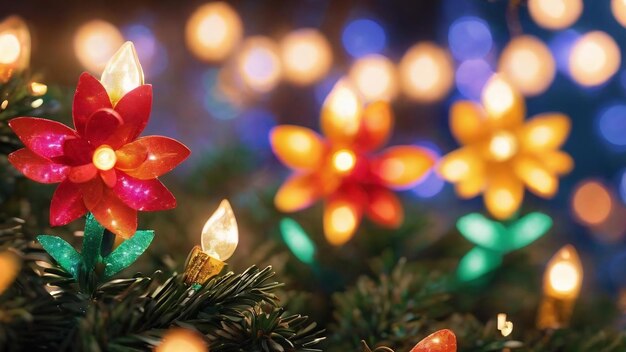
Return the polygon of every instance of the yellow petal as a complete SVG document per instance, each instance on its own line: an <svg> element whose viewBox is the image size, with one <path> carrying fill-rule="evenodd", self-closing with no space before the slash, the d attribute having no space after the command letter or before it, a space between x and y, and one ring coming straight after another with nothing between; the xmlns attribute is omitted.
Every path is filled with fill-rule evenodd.
<svg viewBox="0 0 626 352"><path fill-rule="evenodd" d="M470 179L482 174L483 164L476 152L469 148L460 148L446 155L440 160L436 171L446 180L453 183L459 182L466 179Z"/></svg>
<svg viewBox="0 0 626 352"><path fill-rule="evenodd" d="M477 104L470 101L458 101L452 107L450 113L450 128L453 135L460 144L468 144L479 140L485 133L486 119L484 110Z"/></svg>
<svg viewBox="0 0 626 352"><path fill-rule="evenodd" d="M483 89L481 97L482 103L486 111L488 120L490 125L493 129L504 128L508 128L520 125L524 119L525 111L525 103L522 96L512 85L499 75L495 74L489 80Z"/></svg>
<svg viewBox="0 0 626 352"><path fill-rule="evenodd" d="M374 150L384 145L388 138L392 129L394 121L393 113L388 102L381 101L368 104L363 112L361 125L357 134L356 145L361 149L367 151Z"/></svg>
<svg viewBox="0 0 626 352"><path fill-rule="evenodd" d="M542 162L542 163L548 170L556 175L563 175L568 174L572 170L574 166L574 162L572 157L568 154L562 151L556 150L546 151L535 154L535 157Z"/></svg>
<svg viewBox="0 0 626 352"><path fill-rule="evenodd" d="M338 246L343 245L352 238L361 220L361 212L358 206L350 199L343 197L330 200L326 205L324 211L324 217L323 224L325 237L331 245Z"/></svg>
<svg viewBox="0 0 626 352"><path fill-rule="evenodd" d="M322 138L315 132L307 128L289 125L281 125L271 130L270 137L270 142L275 155L287 166L294 169L307 170L315 170L321 165L326 152L326 147Z"/></svg>
<svg viewBox="0 0 626 352"><path fill-rule="evenodd" d="M464 199L469 199L474 197L478 195L484 191L485 187L485 178L482 172L476 172L467 177L460 181L455 184L455 190L458 196Z"/></svg>
<svg viewBox="0 0 626 352"><path fill-rule="evenodd" d="M397 146L386 149L376 160L374 164L375 172L387 186L398 189L404 189L412 187L434 164L435 161L434 156L424 149L413 146Z"/></svg>
<svg viewBox="0 0 626 352"><path fill-rule="evenodd" d="M356 137L361 124L362 114L362 102L358 96L354 87L344 79L337 82L325 100L322 108L321 119L321 128L324 134L332 141L342 143L351 143Z"/></svg>
<svg viewBox="0 0 626 352"><path fill-rule="evenodd" d="M274 202L277 209L284 212L294 212L305 208L311 205L323 195L323 191L318 181L314 175L294 175L283 184L275 195Z"/></svg>
<svg viewBox="0 0 626 352"><path fill-rule="evenodd" d="M484 201L487 209L494 217L500 220L505 220L511 217L518 209L521 204L523 197L524 188L522 182L516 178L512 171L503 168L499 168L490 173L487 183L487 188L484 195Z"/></svg>
<svg viewBox="0 0 626 352"><path fill-rule="evenodd" d="M106 90L113 106L128 92L144 84L144 74L136 52L133 43L129 41L122 45L120 48L107 63L103 72L100 80Z"/></svg>
<svg viewBox="0 0 626 352"><path fill-rule="evenodd" d="M535 116L526 123L522 129L520 139L525 150L534 151L544 151L548 149L557 149L563 144L569 134L571 126L570 120L566 115L558 113L546 113Z"/></svg>
<svg viewBox="0 0 626 352"><path fill-rule="evenodd" d="M558 181L555 175L553 174L536 159L529 157L520 157L514 161L514 170L516 174L526 185L529 189L531 191L537 195L545 198L554 196L558 188Z"/></svg>

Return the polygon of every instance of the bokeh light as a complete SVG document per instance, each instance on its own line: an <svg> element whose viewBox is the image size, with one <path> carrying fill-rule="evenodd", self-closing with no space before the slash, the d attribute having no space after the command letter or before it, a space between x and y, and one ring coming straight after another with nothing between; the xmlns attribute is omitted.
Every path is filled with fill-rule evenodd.
<svg viewBox="0 0 626 352"><path fill-rule="evenodd" d="M208 348L201 335L191 330L180 328L173 328L166 332L161 343L155 348L155 352L177 352L181 351L190 352L208 352Z"/></svg>
<svg viewBox="0 0 626 352"><path fill-rule="evenodd" d="M387 58L381 55L373 54L360 58L355 62L350 70L349 75L350 79L365 101L385 100L388 101L394 98L397 93L397 76L394 64Z"/></svg>
<svg viewBox="0 0 626 352"><path fill-rule="evenodd" d="M348 23L345 27L342 34L342 42L347 53L356 58L375 53L379 53L386 47L386 35L384 30L380 24L370 19L358 19Z"/></svg>
<svg viewBox="0 0 626 352"><path fill-rule="evenodd" d="M221 89L220 78L223 69L212 68L208 70L203 74L202 81L204 92L202 100L205 110L213 117L222 120L226 120L234 118L239 115L239 109L237 104L231 100L229 96Z"/></svg>
<svg viewBox="0 0 626 352"><path fill-rule="evenodd" d="M550 297L560 299L575 299L579 293L583 276L582 264L581 264L577 253L574 247L570 245L566 245L557 252L550 260L547 266L544 276L544 294Z"/></svg>
<svg viewBox="0 0 626 352"><path fill-rule="evenodd" d="M583 10L583 4L582 0L528 0L528 6L529 12L533 20L540 26L549 29L563 29L572 25L580 16Z"/></svg>
<svg viewBox="0 0 626 352"><path fill-rule="evenodd" d="M268 37L258 36L254 36L246 39L243 44L240 52L238 56L237 64L239 75L246 86L257 92L263 93L272 90L278 83L281 77L281 65L278 53L278 47L276 43Z"/></svg>
<svg viewBox="0 0 626 352"><path fill-rule="evenodd" d="M123 31L124 35L128 40L133 42L144 71L147 77L153 77L163 72L167 66L168 62L168 55L167 51L162 44L158 42L152 30L147 26L140 24L136 24L130 26Z"/></svg>
<svg viewBox="0 0 626 352"><path fill-rule="evenodd" d="M316 246L309 236L299 224L294 220L290 218L285 218L280 221L280 228L282 237L285 243L294 255L301 261L308 264L313 264L315 261Z"/></svg>
<svg viewBox="0 0 626 352"><path fill-rule="evenodd" d="M487 23L482 19L475 17L462 17L453 22L448 33L448 42L453 56L459 60L478 59L486 56L492 48L493 42L492 36Z"/></svg>
<svg viewBox="0 0 626 352"><path fill-rule="evenodd" d="M513 38L502 52L499 62L499 72L505 76L507 80L525 95L532 96L539 94L545 91L553 81L555 74L555 62L550 51L546 45L536 37L528 35L524 35Z"/></svg>
<svg viewBox="0 0 626 352"><path fill-rule="evenodd" d="M92 20L82 25L77 31L74 37L74 51L80 63L88 70L94 73L100 73L104 68L107 62L120 47L124 43L124 39L120 31L111 23L101 20Z"/></svg>
<svg viewBox="0 0 626 352"><path fill-rule="evenodd" d="M490 118L499 118L511 110L517 101L516 92L509 82L499 75L493 75L485 85L482 94L482 99L485 110ZM513 148L512 144L516 139L512 136L500 136L504 138L498 138L497 148L499 152L494 154L501 157L508 156L515 151L509 150ZM505 145L512 145L508 148L500 149ZM491 148L492 153L495 149Z"/></svg>
<svg viewBox="0 0 626 352"><path fill-rule="evenodd" d="M570 54L569 61L569 70L572 77L575 81L584 86L595 86L604 83L616 73L619 68L621 60L620 50L613 38L607 34L601 31L593 31L582 36L574 45Z"/></svg>
<svg viewBox="0 0 626 352"><path fill-rule="evenodd" d="M19 16L11 16L0 22L0 82L5 82L11 77L14 71L21 71L25 69L29 66L30 59L31 43L30 32L25 22Z"/></svg>
<svg viewBox="0 0 626 352"><path fill-rule="evenodd" d="M452 61L446 50L432 43L419 43L413 46L406 52L401 61L399 67L400 82L402 86L403 91L408 97L417 101L430 102L441 100L447 95L452 85L453 79L453 66Z"/></svg>
<svg viewBox="0 0 626 352"><path fill-rule="evenodd" d="M598 116L598 129L600 134L605 140L614 145L622 147L626 145L626 104L614 104L602 110Z"/></svg>
<svg viewBox="0 0 626 352"><path fill-rule="evenodd" d="M605 222L609 217L614 206L612 196L604 185L597 181L592 180L583 182L577 186L573 194L572 203L572 210L577 220L586 225L599 225Z"/></svg>
<svg viewBox="0 0 626 352"><path fill-rule="evenodd" d="M626 0L612 0L611 3L611 9L613 14L615 18L622 26L626 27Z"/></svg>
<svg viewBox="0 0 626 352"><path fill-rule="evenodd" d="M485 61L481 59L474 60L468 60L461 63L457 68L455 78L458 91L464 96L469 99L478 100L485 85L491 76L493 76L494 72L491 66Z"/></svg>
<svg viewBox="0 0 626 352"><path fill-rule="evenodd" d="M280 43L281 57L283 65L285 78L294 83L302 85L307 85L316 82L326 75L332 63L332 51L329 43L322 33L315 29L300 29L290 33L282 39Z"/></svg>
<svg viewBox="0 0 626 352"><path fill-rule="evenodd" d="M445 185L444 181L433 169L429 169L426 173L412 190L413 193L420 198L432 198L441 192ZM438 160L441 156L441 150L433 143L429 141L423 141L415 144L425 149L433 156L434 160Z"/></svg>
<svg viewBox="0 0 626 352"><path fill-rule="evenodd" d="M252 108L241 113L241 114L236 121L236 130L241 142L249 148L252 152L263 155L271 156L271 146L268 138L261 138L258 136L268 136L272 128L276 126L276 117L274 113L268 110L261 108Z"/></svg>
<svg viewBox="0 0 626 352"><path fill-rule="evenodd" d="M558 70L565 74L569 75L569 61L571 50L581 36L580 33L573 29L567 29L559 32L550 40L549 44L550 50L556 63Z"/></svg>
<svg viewBox="0 0 626 352"><path fill-rule="evenodd" d="M185 35L187 46L194 55L200 59L206 61L218 61L227 57L239 43L241 39L243 31L242 21L236 11L228 4L224 2L212 2L201 6L196 9L187 22Z"/></svg>

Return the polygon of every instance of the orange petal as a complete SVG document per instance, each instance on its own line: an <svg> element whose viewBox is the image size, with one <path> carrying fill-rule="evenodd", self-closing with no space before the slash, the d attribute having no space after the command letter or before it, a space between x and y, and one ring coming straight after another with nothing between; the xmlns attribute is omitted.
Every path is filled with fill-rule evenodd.
<svg viewBox="0 0 626 352"><path fill-rule="evenodd" d="M477 177L482 177L483 173L483 163L478 154L473 149L465 147L456 150L444 156L439 162L437 168L437 172L447 181L454 183L469 179L473 179ZM473 183L477 183L475 180Z"/></svg>
<svg viewBox="0 0 626 352"><path fill-rule="evenodd" d="M457 352L457 347L456 336L452 331L447 329L443 329L431 334L425 338L412 348L410 352Z"/></svg>
<svg viewBox="0 0 626 352"><path fill-rule="evenodd" d="M572 170L574 166L574 162L572 157L568 154L564 152L557 150L547 151L535 154L535 157L542 162L542 163L548 170L556 175L563 175L568 174Z"/></svg>
<svg viewBox="0 0 626 352"><path fill-rule="evenodd" d="M470 177L465 178L455 184L455 190L457 194L460 198L467 199L473 198L483 192L485 188L485 178L482 172L475 173Z"/></svg>
<svg viewBox="0 0 626 352"><path fill-rule="evenodd" d="M341 246L351 239L360 223L362 215L361 207L348 197L343 196L339 197L335 197L328 201L325 206L323 224L325 237L330 244L336 246Z"/></svg>
<svg viewBox="0 0 626 352"><path fill-rule="evenodd" d="M487 121L484 110L477 104L470 101L461 101L454 103L450 111L450 128L453 135L460 144L469 144L481 139L485 135Z"/></svg>
<svg viewBox="0 0 626 352"><path fill-rule="evenodd" d="M509 128L518 126L523 122L525 114L525 103L522 95L508 82L503 78L496 74L491 77L483 89L481 97L482 104L487 114L488 122L492 129Z"/></svg>
<svg viewBox="0 0 626 352"><path fill-rule="evenodd" d="M324 134L331 140L337 143L350 144L355 139L361 125L362 115L362 102L358 96L354 87L343 79L336 83L332 90L326 98L322 107L321 120L321 128Z"/></svg>
<svg viewBox="0 0 626 352"><path fill-rule="evenodd" d="M286 180L275 195L274 202L277 209L284 212L294 212L308 207L320 198L323 194L323 190L317 176L310 174L304 175L295 175Z"/></svg>
<svg viewBox="0 0 626 352"><path fill-rule="evenodd" d="M377 149L384 145L388 139L394 123L393 113L390 106L387 102L380 101L367 105L363 113L361 124L355 143L361 150L368 151Z"/></svg>
<svg viewBox="0 0 626 352"><path fill-rule="evenodd" d="M485 206L492 215L499 220L505 220L511 217L517 211L521 204L523 198L524 188L522 183L511 170L504 168L498 168L490 172L484 196Z"/></svg>
<svg viewBox="0 0 626 352"><path fill-rule="evenodd" d="M90 210L98 222L103 226L115 234L127 239L133 236L137 228L137 211L124 204L115 194L111 189L105 187L103 191L102 197L95 207Z"/></svg>
<svg viewBox="0 0 626 352"><path fill-rule="evenodd" d="M366 210L367 216L373 221L383 226L391 228L397 228L402 224L404 216L403 208L397 196L392 192L381 187L368 191L368 198L369 198Z"/></svg>
<svg viewBox="0 0 626 352"><path fill-rule="evenodd" d="M537 195L546 198L553 197L558 188L558 181L555 175L537 160L530 157L520 157L514 161L514 170L516 174L526 185L529 189L531 191Z"/></svg>
<svg viewBox="0 0 626 352"><path fill-rule="evenodd" d="M422 148L413 146L395 146L387 149L373 161L372 166L373 172L388 186L397 189L406 189L411 187L424 176L429 169L434 165L435 161L434 156L426 150Z"/></svg>
<svg viewBox="0 0 626 352"><path fill-rule="evenodd" d="M183 144L173 139L162 136L146 136L138 139L124 146L116 152L116 156L119 155L123 156L124 162L115 166L131 176L143 180L156 178L170 171L174 168L189 156L190 150ZM138 153L137 157L141 159L145 158L141 164L135 168L129 169L125 169L121 166L131 164L129 160L134 158L129 156L136 152Z"/></svg>
<svg viewBox="0 0 626 352"><path fill-rule="evenodd" d="M316 170L321 164L326 152L326 147L323 139L315 132L307 128L289 125L283 125L273 128L270 134L270 141L274 153L281 162L292 169L309 170Z"/></svg>
<svg viewBox="0 0 626 352"><path fill-rule="evenodd" d="M538 151L553 150L559 148L565 141L570 132L571 126L570 120L566 115L558 113L546 113L537 115L527 122L522 129L520 139L525 150L532 151Z"/></svg>

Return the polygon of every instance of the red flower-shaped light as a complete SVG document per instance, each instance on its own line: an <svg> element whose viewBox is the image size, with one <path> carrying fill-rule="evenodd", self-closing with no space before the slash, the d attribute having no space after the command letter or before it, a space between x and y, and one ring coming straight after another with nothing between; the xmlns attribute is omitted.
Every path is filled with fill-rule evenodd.
<svg viewBox="0 0 626 352"><path fill-rule="evenodd" d="M117 235L127 239L135 233L137 226L137 211L154 211L175 208L176 199L157 178L171 170L186 158L190 152L187 147L175 140L161 136L149 136L138 138L148 122L152 100L152 85L143 84L143 76L132 45L127 42L107 65L108 80L102 79L104 84L85 72L80 76L73 103L73 114L74 130L58 122L38 118L22 117L11 120L9 125L24 144L24 148L9 155L9 161L28 178L43 183L60 183L53 196L50 209L50 225L55 226L63 225L91 212L99 223ZM129 86L128 74L135 75L136 84ZM135 58L135 62L119 62L130 58ZM137 65L134 72L128 68Z"/></svg>
<svg viewBox="0 0 626 352"><path fill-rule="evenodd" d="M385 143L393 127L393 116L388 103L382 102L371 103L362 109L361 103L351 88L341 80L327 98L322 111L321 123L326 139L308 128L286 125L276 127L271 131L270 139L274 153L284 164L294 170L294 175L282 185L275 197L275 205L280 211L291 212L303 209L320 199L325 200L323 225L326 238L332 245L340 245L348 241L354 234L363 216L384 227L397 228L403 222L403 208L393 190L411 188L434 164L434 157L425 149L414 146L393 146L377 154L372 153Z"/></svg>

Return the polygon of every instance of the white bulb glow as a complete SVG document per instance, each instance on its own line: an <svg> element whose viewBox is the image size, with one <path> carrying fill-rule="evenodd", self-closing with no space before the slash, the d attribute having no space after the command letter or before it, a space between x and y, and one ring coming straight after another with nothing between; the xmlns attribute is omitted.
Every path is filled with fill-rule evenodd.
<svg viewBox="0 0 626 352"><path fill-rule="evenodd" d="M202 231L201 242L202 250L209 255L219 260L224 261L231 257L235 250L238 244L238 228L235 216L229 202L223 199L218 208L211 216L205 224Z"/></svg>

